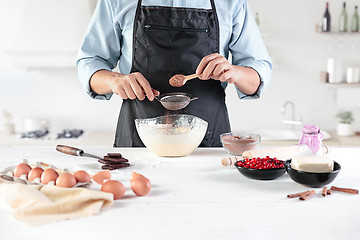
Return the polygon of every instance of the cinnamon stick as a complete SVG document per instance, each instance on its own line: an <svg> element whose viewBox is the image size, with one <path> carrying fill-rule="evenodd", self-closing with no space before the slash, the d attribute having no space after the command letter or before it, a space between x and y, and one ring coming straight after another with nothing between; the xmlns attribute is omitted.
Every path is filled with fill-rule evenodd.
<svg viewBox="0 0 360 240"><path fill-rule="evenodd" d="M304 194L311 192L310 190L306 191L293 194L290 194L286 196L289 198L294 198L302 196Z"/></svg>
<svg viewBox="0 0 360 240"><path fill-rule="evenodd" d="M327 187L325 186L322 191L322 194L324 198L327 194Z"/></svg>
<svg viewBox="0 0 360 240"><path fill-rule="evenodd" d="M309 191L309 193L304 194L299 197L299 199L304 201L305 200L306 200L311 197L311 196L315 194L315 191L313 190L311 191Z"/></svg>
<svg viewBox="0 0 360 240"><path fill-rule="evenodd" d="M332 186L331 189L332 191L336 191L348 193L353 194L358 194L358 190L357 189L343 188Z"/></svg>
<svg viewBox="0 0 360 240"><path fill-rule="evenodd" d="M331 195L332 193L331 189L328 189L327 191L327 195Z"/></svg>

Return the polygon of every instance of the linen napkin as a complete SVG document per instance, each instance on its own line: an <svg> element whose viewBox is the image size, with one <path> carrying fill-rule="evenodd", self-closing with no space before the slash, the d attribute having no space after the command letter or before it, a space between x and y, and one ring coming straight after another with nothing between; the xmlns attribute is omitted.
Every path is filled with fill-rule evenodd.
<svg viewBox="0 0 360 240"><path fill-rule="evenodd" d="M9 183L5 181L0 181L0 202L3 202L14 209L11 216L16 220L31 226L34 226L58 221L85 217L97 214L104 207L111 206L113 203L113 195L109 193L81 188L64 188L53 186L27 185L19 183Z"/></svg>

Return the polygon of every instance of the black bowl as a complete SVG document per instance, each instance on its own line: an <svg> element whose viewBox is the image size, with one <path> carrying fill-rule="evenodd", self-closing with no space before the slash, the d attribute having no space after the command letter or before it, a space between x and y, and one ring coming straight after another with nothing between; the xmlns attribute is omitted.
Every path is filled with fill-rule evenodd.
<svg viewBox="0 0 360 240"><path fill-rule="evenodd" d="M236 164L241 161L237 161L234 165L235 165L239 172L246 177L257 180L272 180L277 178L283 175L286 171L285 167L283 168L263 169L256 169L241 167ZM243 161L245 160L240 160Z"/></svg>
<svg viewBox="0 0 360 240"><path fill-rule="evenodd" d="M332 182L336 177L341 169L341 167L338 163L334 161L334 169L332 172L326 173L314 173L297 170L291 168L291 159L285 162L285 167L287 172L292 180L300 184L313 188L319 188L324 186Z"/></svg>

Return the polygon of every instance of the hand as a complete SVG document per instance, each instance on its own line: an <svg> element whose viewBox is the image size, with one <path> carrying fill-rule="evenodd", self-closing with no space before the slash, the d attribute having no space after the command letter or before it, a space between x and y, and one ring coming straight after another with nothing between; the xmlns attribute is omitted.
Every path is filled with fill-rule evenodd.
<svg viewBox="0 0 360 240"><path fill-rule="evenodd" d="M147 97L151 101L153 101L155 96L160 94L160 92L156 90L151 88L150 84L141 73L135 72L127 75L118 73L114 73L112 77L109 79L108 84L112 92L118 95L123 99L129 99L133 100L137 98L142 101Z"/></svg>
<svg viewBox="0 0 360 240"><path fill-rule="evenodd" d="M211 78L223 82L235 83L239 75L239 70L234 66L224 57L217 53L215 53L206 56L202 59L197 68L196 71L197 74L201 74L201 77L198 77L202 80L207 80Z"/></svg>

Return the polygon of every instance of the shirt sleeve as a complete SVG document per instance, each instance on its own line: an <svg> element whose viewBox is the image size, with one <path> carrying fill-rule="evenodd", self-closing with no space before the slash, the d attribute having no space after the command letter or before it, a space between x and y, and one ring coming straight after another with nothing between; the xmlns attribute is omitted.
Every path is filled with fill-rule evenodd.
<svg viewBox="0 0 360 240"><path fill-rule="evenodd" d="M257 91L252 95L247 95L243 93L238 89L237 90L238 97L241 99L255 99L260 97L260 96L267 87L271 81L272 63L255 21L254 17L251 13L246 0L244 1L239 1L238 7L235 10L233 20L233 30L229 46L230 51L232 55L232 64L252 68L257 72L260 78L260 85Z"/></svg>
<svg viewBox="0 0 360 240"><path fill-rule="evenodd" d="M110 99L113 93L109 93L105 95L100 95L94 92L90 87L89 81L93 74L100 70L108 70L110 71L115 68L120 57L120 49L121 31L119 25L115 22L113 17L115 14L108 0L100 0L94 12L80 47L76 63L78 71L78 77L82 85L91 97L97 99Z"/></svg>

